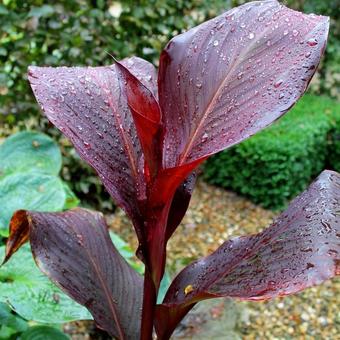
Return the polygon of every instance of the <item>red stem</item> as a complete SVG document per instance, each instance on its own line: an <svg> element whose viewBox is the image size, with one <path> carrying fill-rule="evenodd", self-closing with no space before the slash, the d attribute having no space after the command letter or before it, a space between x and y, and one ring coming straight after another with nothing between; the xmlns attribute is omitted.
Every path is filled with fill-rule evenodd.
<svg viewBox="0 0 340 340"><path fill-rule="evenodd" d="M146 259L145 267L144 282L143 303L141 331L141 340L152 340L154 322L155 310L160 282L164 273L166 253L165 239L167 222L168 215L171 203L170 199L167 204L160 210L150 210L150 217L148 220L148 226L149 230L154 232L150 235L146 235L147 243L147 250L144 249L144 255Z"/></svg>
<svg viewBox="0 0 340 340"><path fill-rule="evenodd" d="M152 340L153 329L155 308L157 300L157 292L153 281L152 276L146 267L144 278L144 282L143 305L141 325L141 340Z"/></svg>

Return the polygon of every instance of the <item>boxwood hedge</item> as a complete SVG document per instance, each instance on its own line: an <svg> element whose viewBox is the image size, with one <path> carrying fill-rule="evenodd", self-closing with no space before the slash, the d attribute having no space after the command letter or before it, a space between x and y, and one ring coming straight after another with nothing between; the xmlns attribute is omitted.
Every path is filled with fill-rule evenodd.
<svg viewBox="0 0 340 340"><path fill-rule="evenodd" d="M209 182L235 191L247 196L256 203L260 203L263 207L278 209L283 207L288 200L306 188L309 182L327 165L339 168L340 158L340 130L339 126L340 120L340 104L325 97L319 97L311 95L305 95L301 101L286 115L272 126L255 136L232 148L216 155L207 161L204 167L204 176ZM331 131L333 138L329 139Z"/></svg>

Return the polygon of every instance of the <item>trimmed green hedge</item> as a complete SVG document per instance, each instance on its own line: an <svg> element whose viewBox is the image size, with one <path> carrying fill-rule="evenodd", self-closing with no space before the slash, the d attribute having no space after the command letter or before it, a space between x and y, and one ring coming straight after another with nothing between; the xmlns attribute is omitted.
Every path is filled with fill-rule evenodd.
<svg viewBox="0 0 340 340"><path fill-rule="evenodd" d="M329 137L328 160L328 166L336 171L340 172L340 114L336 114L335 118L333 121L333 127Z"/></svg>
<svg viewBox="0 0 340 340"><path fill-rule="evenodd" d="M340 155L339 140L329 144L328 137L331 130L336 126L335 121L340 122L340 104L325 97L318 97L306 94L301 101L284 117L272 126L264 131L229 150L219 153L207 161L204 168L204 176L209 182L235 191L247 196L256 203L260 203L263 207L278 209L283 207L288 200L304 190L313 178L322 171L326 164L328 158L333 160L334 167L340 162Z"/></svg>

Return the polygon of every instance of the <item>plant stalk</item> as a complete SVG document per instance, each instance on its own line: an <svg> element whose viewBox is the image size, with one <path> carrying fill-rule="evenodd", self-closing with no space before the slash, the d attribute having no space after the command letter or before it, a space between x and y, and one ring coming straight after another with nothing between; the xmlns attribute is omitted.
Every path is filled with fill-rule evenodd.
<svg viewBox="0 0 340 340"><path fill-rule="evenodd" d="M152 340L155 309L156 304L157 300L157 292L151 275L148 268L145 269L144 280L143 305L142 313L141 328L141 335L140 340Z"/></svg>

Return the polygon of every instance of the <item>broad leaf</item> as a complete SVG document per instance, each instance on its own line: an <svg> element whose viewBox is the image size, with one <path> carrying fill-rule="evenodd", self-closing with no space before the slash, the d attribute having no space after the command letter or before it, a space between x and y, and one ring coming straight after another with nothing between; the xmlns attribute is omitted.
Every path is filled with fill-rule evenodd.
<svg viewBox="0 0 340 340"><path fill-rule="evenodd" d="M15 240L17 234L29 233L32 250L36 263L43 272L77 302L87 307L100 327L106 330L110 335L124 339L137 339L139 335L143 288L142 278L131 268L118 252L111 241L104 218L101 214L84 209L75 209L61 213L47 213L27 212L23 216L22 211L18 211L11 222L19 225L12 227L9 241L6 248L7 259L17 247Z"/></svg>
<svg viewBox="0 0 340 340"><path fill-rule="evenodd" d="M163 120L166 130L164 143L163 162L167 168L194 161L215 153L241 141L267 126L291 108L303 93L315 71L325 47L329 23L328 18L312 14L307 15L289 9L275 1L251 2L231 10L172 39L162 53L160 61L159 78L159 97Z"/></svg>
<svg viewBox="0 0 340 340"><path fill-rule="evenodd" d="M0 234L6 236L8 235L8 230L9 222L14 211L21 209L26 209L42 211L56 211L63 209L66 197L63 185L60 179L55 176L44 174L37 172L24 172L26 173L15 172L0 179Z"/></svg>
<svg viewBox="0 0 340 340"><path fill-rule="evenodd" d="M340 176L337 172L324 171L310 187L290 204L289 208L268 228L259 234L231 239L218 248L214 253L187 266L173 281L167 293L162 305L158 307L157 326L159 336L170 336L174 328L181 319L192 307L195 303L203 299L224 296L233 297L248 300L261 300L295 293L308 287L315 285L340 274L340 214L339 210L340 196Z"/></svg>
<svg viewBox="0 0 340 340"><path fill-rule="evenodd" d="M59 149L55 142L49 137L43 134L35 132L20 132L13 135L6 139L3 144L0 145L0 177L7 174L15 172L23 172L29 170L36 169L40 172L53 175L57 175L61 168L61 154Z"/></svg>
<svg viewBox="0 0 340 340"><path fill-rule="evenodd" d="M33 259L29 246L25 245L18 251L8 263L0 268L0 301L8 303L14 310L18 314L25 319L45 323L61 323L79 320L92 319L91 315L85 308L74 301L66 295L42 273L37 267ZM2 259L5 252L5 247L0 247L0 259Z"/></svg>
<svg viewBox="0 0 340 340"><path fill-rule="evenodd" d="M145 200L145 184L143 178L143 168L144 160L132 116L125 95L122 95L116 68L114 65L109 67L74 67L70 68L62 67L29 67L29 80L36 98L49 120L55 125L71 140L81 157L93 167L98 173L107 190L119 205L123 207L136 223L139 219L138 199ZM129 69L145 86L150 87L154 92L154 69L151 64L138 58L133 58L123 61L124 65L128 65ZM152 72L151 74L143 72Z"/></svg>

